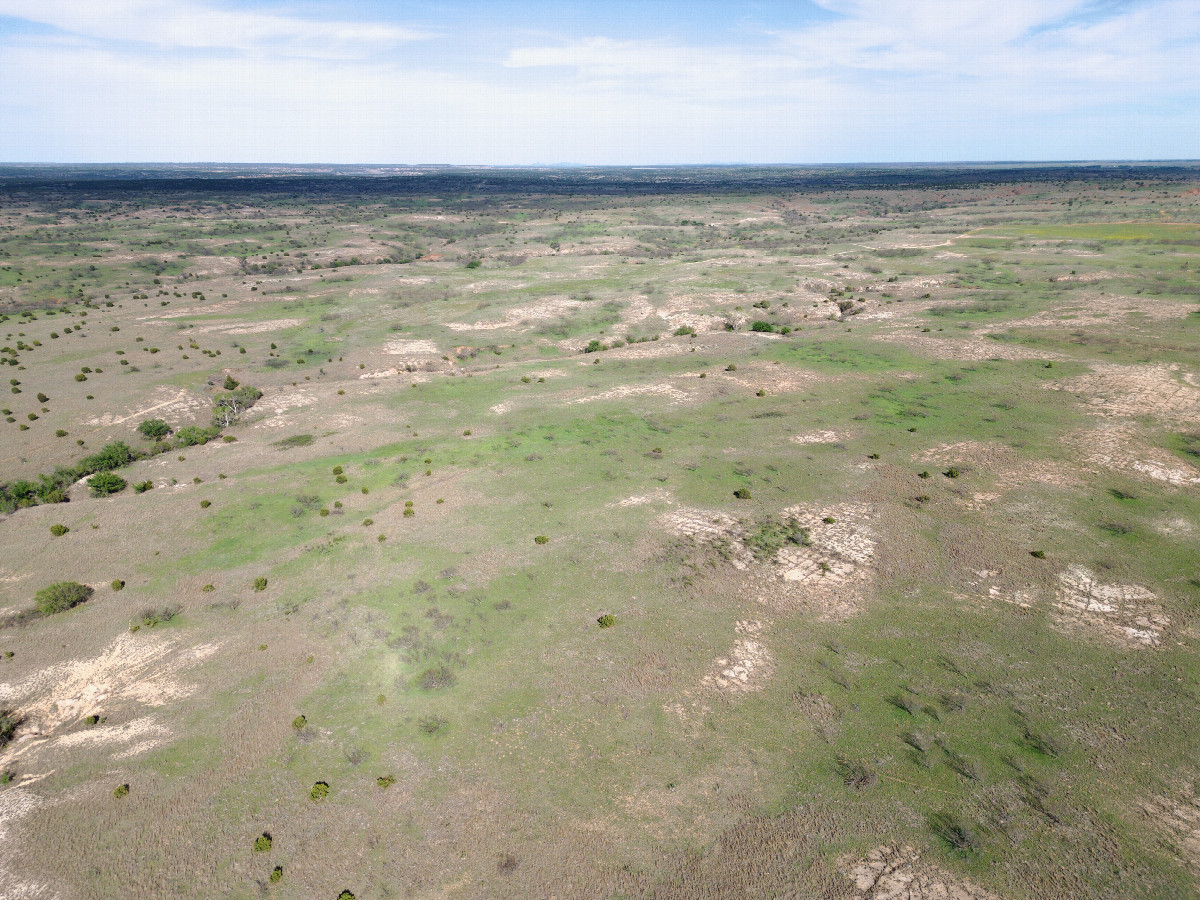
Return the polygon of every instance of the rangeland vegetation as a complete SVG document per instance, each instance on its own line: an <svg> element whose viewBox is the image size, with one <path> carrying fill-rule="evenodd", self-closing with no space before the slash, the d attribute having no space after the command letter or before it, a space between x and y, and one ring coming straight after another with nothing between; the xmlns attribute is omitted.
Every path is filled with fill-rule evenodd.
<svg viewBox="0 0 1200 900"><path fill-rule="evenodd" d="M10 169L0 173L0 363L9 378L0 442L0 897L473 897L1180 898L1200 895L1200 562L1200 170L1182 166L1050 168L443 171L388 177L325 173Z"/></svg>

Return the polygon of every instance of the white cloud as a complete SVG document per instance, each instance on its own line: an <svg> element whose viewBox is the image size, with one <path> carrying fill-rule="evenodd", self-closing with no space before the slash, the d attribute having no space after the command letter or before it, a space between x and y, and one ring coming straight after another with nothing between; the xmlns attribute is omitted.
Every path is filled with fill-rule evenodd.
<svg viewBox="0 0 1200 900"><path fill-rule="evenodd" d="M422 32L385 23L315 20L280 14L228 9L210 4L171 0L0 0L0 14L54 27L70 35L104 42L127 41L145 43L167 48L211 49L323 56L358 56L423 37Z"/></svg>

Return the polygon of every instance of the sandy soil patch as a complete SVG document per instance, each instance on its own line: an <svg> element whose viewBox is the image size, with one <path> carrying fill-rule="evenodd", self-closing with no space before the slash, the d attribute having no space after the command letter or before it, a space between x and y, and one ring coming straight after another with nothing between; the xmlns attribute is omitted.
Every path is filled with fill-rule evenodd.
<svg viewBox="0 0 1200 900"><path fill-rule="evenodd" d="M84 421L86 425L96 427L107 427L150 417L153 413L158 418L170 416L176 417L188 415L202 409L207 409L209 405L207 398L197 396L186 390L176 390L161 388L156 390L152 398L155 402L144 408L121 415L110 413Z"/></svg>
<svg viewBox="0 0 1200 900"><path fill-rule="evenodd" d="M275 415L279 416L291 409L301 408L312 404L316 399L312 394L302 391L285 393L266 398L261 401L263 405L272 409Z"/></svg>
<svg viewBox="0 0 1200 900"><path fill-rule="evenodd" d="M872 517L870 508L862 504L844 504L835 507L817 510L795 507L784 510L783 517L792 520L809 532L809 546L788 545L778 553L776 561L784 581L812 588L831 590L866 580L869 576L878 538L870 525Z"/></svg>
<svg viewBox="0 0 1200 900"><path fill-rule="evenodd" d="M670 493L663 489L657 489L647 494L634 495L614 503L607 504L608 507L623 508L643 506L655 503L664 503L671 504L673 500Z"/></svg>
<svg viewBox="0 0 1200 900"><path fill-rule="evenodd" d="M190 695L192 687L177 680L180 673L217 652L218 644L208 644L178 651L176 642L126 634L119 637L96 658L69 661L48 667L18 683L0 683L0 704L18 710L26 719L20 733L4 757L14 758L44 743L58 727L75 723L85 716L103 713L119 702L131 702L147 706L159 706ZM55 740L55 745L73 746L88 740L76 735L62 735ZM145 733L136 733L134 737L152 736L147 724Z"/></svg>
<svg viewBox="0 0 1200 900"><path fill-rule="evenodd" d="M973 573L974 579L968 580L967 584L980 592L990 601L1004 602L1027 609L1033 607L1035 599L1034 593L1030 589L1013 587L1002 580L1000 571L995 570L978 570ZM963 595L957 595L964 599L972 599Z"/></svg>
<svg viewBox="0 0 1200 900"><path fill-rule="evenodd" d="M731 563L738 569L747 569L754 561L754 555L740 542L747 532L742 521L723 512L688 508L668 513L663 519L663 524L672 532L706 544L728 544L731 552Z"/></svg>
<svg viewBox="0 0 1200 900"><path fill-rule="evenodd" d="M747 692L761 690L763 686L762 681L769 676L773 668L773 659L769 651L759 638L763 627L762 622L738 620L735 626L737 636L733 647L727 656L715 660L711 671L703 677L702 684L706 687L728 692Z"/></svg>
<svg viewBox="0 0 1200 900"><path fill-rule="evenodd" d="M242 335L264 333L282 330L299 326L303 324L303 320L294 319L284 319L270 320L248 324L239 323L223 325L209 325L196 329L200 333L218 333L232 335Z"/></svg>
<svg viewBox="0 0 1200 900"><path fill-rule="evenodd" d="M881 847L870 852L866 858L852 867L849 876L855 888L857 900L1000 900L997 896L971 883L931 866L921 864L919 852L908 846L899 848Z"/></svg>
<svg viewBox="0 0 1200 900"><path fill-rule="evenodd" d="M1152 416L1166 422L1192 424L1200 423L1200 390L1177 365L1156 365L1130 366L1097 364L1090 373L1049 385L1053 389L1071 392L1085 397L1090 408L1099 415L1111 418L1134 418Z"/></svg>
<svg viewBox="0 0 1200 900"><path fill-rule="evenodd" d="M439 351L436 344L430 340L404 339L395 339L387 342L384 347L384 352L390 355L438 355Z"/></svg>
<svg viewBox="0 0 1200 900"><path fill-rule="evenodd" d="M604 359L647 359L686 354L690 352L691 346L687 342L676 340L659 340L627 345L623 347L610 350L604 354ZM581 346L573 345L567 349L578 350Z"/></svg>
<svg viewBox="0 0 1200 900"><path fill-rule="evenodd" d="M956 339L940 337L916 331L900 330L870 336L871 340L899 343L916 352L933 358L960 361L1045 359L1061 359L1060 354L1030 349L1011 342L988 339L986 331L964 333Z"/></svg>
<svg viewBox="0 0 1200 900"><path fill-rule="evenodd" d="M1157 647L1161 644L1165 629L1170 625L1170 619L1165 615L1154 594L1146 588L1136 585L1105 584L1098 581L1092 572L1081 566L1074 566L1060 574L1055 603L1059 620L1067 624L1076 623L1101 629L1110 636L1134 645Z"/></svg>
<svg viewBox="0 0 1200 900"><path fill-rule="evenodd" d="M794 369L782 364L753 364L741 368L735 373L722 372L716 373L717 377L755 391L762 390L768 393L790 393L802 390L824 379L814 372Z"/></svg>
<svg viewBox="0 0 1200 900"><path fill-rule="evenodd" d="M577 404L621 399L643 396L659 396L669 398L672 402L679 403L690 399L689 395L668 383L659 383L648 385L623 385L595 395L568 400L568 404Z"/></svg>
<svg viewBox="0 0 1200 900"><path fill-rule="evenodd" d="M1187 465L1164 450L1148 445L1133 429L1110 425L1068 436L1065 440L1067 444L1080 450L1091 463L1133 477L1147 478L1180 487L1200 485L1200 471Z"/></svg>
<svg viewBox="0 0 1200 900"><path fill-rule="evenodd" d="M845 440L846 436L844 433L827 430L821 430L802 433L792 436L789 440L793 443L801 445L830 444L839 442Z"/></svg>
<svg viewBox="0 0 1200 900"><path fill-rule="evenodd" d="M495 330L522 326L528 322L539 321L558 318L565 312L587 305L583 302L566 298L547 299L537 304L509 309L505 311L503 320L497 322L447 323L446 327L455 331L480 330Z"/></svg>

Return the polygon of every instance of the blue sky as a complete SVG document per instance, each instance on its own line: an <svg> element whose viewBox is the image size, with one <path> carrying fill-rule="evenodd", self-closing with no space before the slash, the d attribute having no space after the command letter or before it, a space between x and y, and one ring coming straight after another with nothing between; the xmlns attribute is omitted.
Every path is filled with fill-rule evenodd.
<svg viewBox="0 0 1200 900"><path fill-rule="evenodd" d="M447 2L192 0L0 0L0 160L49 162L169 161L506 164L802 163L1073 159L1172 159L1200 157L1200 2L1193 0L772 0L737 2L655 0Z"/></svg>

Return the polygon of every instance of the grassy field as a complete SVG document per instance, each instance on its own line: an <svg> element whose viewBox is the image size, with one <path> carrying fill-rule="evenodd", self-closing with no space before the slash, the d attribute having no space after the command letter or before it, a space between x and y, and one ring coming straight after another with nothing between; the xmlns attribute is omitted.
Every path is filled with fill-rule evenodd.
<svg viewBox="0 0 1200 900"><path fill-rule="evenodd" d="M1200 571L1195 550L1200 529L1200 170L1184 167L1015 169L440 172L410 177L145 178L0 172L0 370L10 378L0 420L0 897L546 898L1176 898L1200 896ZM37 612L38 590L65 580L91 589L73 609ZM213 407L253 388L232 422L213 422ZM138 431L150 419L173 430L159 441ZM127 485L97 497L107 470Z"/></svg>

